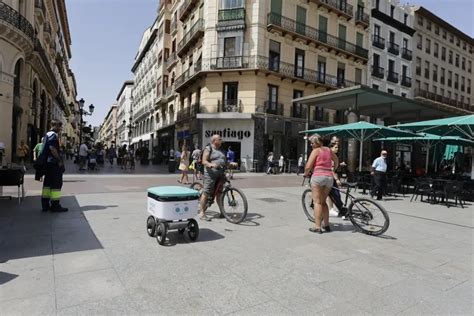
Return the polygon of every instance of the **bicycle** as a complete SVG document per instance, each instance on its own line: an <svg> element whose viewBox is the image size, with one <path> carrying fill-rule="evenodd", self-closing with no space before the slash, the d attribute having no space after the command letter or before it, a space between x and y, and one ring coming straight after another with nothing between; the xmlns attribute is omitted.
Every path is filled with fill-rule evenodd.
<svg viewBox="0 0 474 316"><path fill-rule="evenodd" d="M208 209L214 202L214 198L220 190L219 200L217 202L221 215L228 221L235 224L238 224L245 220L248 209L248 204L247 199L243 192L240 189L233 187L228 177L224 176L223 181L219 181L216 185L212 196L208 196L207 207ZM190 186L190 188L200 192L202 195L203 185L201 182L193 182Z"/></svg>
<svg viewBox="0 0 474 316"><path fill-rule="evenodd" d="M340 212L346 212L345 215L357 229L368 235L377 236L382 234L387 231L390 221L388 214L384 207L375 201L368 198L357 198L350 194L351 188L353 189L358 185L355 183L346 183L347 189L345 191L335 187L333 189L337 190L340 192L343 203L342 207L338 207L334 197L330 194L329 196ZM302 195L302 201L303 209L309 221L314 222L314 207L311 189L307 188ZM303 184L307 180L303 179ZM347 207L349 201L350 199L350 205Z"/></svg>

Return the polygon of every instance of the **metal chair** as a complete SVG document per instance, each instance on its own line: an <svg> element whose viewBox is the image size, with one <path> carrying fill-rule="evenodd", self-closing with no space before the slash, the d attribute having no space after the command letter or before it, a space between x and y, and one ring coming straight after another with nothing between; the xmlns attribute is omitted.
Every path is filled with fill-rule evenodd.
<svg viewBox="0 0 474 316"><path fill-rule="evenodd" d="M18 201L19 205L21 203L21 199L24 198L25 194L24 189L24 175L25 173L23 169L0 169L0 186L17 186L18 190ZM21 189L21 196L20 193L20 187ZM11 200L11 195L10 198Z"/></svg>

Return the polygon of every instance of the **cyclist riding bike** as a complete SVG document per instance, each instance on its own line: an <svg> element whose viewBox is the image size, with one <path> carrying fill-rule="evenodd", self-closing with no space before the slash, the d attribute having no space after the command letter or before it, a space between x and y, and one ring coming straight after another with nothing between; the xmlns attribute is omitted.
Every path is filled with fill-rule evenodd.
<svg viewBox="0 0 474 316"><path fill-rule="evenodd" d="M205 212L206 212L208 204L208 199L212 200L219 197L220 193L219 187L224 183L225 177L226 155L221 150L222 138L216 134L211 137L211 143L204 148L203 151L202 163L204 167L203 191L201 196L200 205L200 219L210 222L210 218L206 216ZM213 196L215 191L217 196Z"/></svg>

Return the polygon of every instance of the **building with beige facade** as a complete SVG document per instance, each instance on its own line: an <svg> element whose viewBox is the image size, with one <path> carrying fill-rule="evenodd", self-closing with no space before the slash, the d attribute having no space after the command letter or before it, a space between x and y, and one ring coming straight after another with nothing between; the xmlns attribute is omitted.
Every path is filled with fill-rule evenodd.
<svg viewBox="0 0 474 316"><path fill-rule="evenodd" d="M117 106L117 145L120 146L126 144L128 145L131 140L131 136L133 120L131 115L132 111L132 94L133 90L134 82L133 80L126 80L123 84L116 98Z"/></svg>
<svg viewBox="0 0 474 316"><path fill-rule="evenodd" d="M264 1L236 0L208 1L187 0L183 1L163 1L160 7L158 24L164 23L164 37L169 37L162 50L158 50L158 56L164 59L165 68L158 82L158 95L155 107L158 147L179 147L182 143L206 145L212 133L221 133L227 146L233 146L239 160L247 164L255 158L262 162L267 152L271 151L289 158L295 158L304 151L304 142L297 132L304 129L309 117L309 127L321 126L331 122L344 122L344 113L326 111L320 107L309 112L301 104L291 104L294 98L350 86L360 83L366 84L368 55L368 30L367 9L364 1L324 1L280 0ZM176 143L171 143L167 138L174 129ZM176 120L170 129L170 115L176 112ZM168 33L166 26L168 22L170 26Z"/></svg>
<svg viewBox="0 0 474 316"><path fill-rule="evenodd" d="M100 126L98 143L99 142L105 146L109 147L113 144L116 144L118 135L117 130L117 104L113 104L110 108L101 126Z"/></svg>
<svg viewBox="0 0 474 316"><path fill-rule="evenodd" d="M414 79L414 98L427 102L431 102L443 107L458 108L474 112L474 77L472 72L474 59L474 39L453 26L423 7L411 7L415 18L414 25L416 32L414 39L415 43L413 75Z"/></svg>
<svg viewBox="0 0 474 316"><path fill-rule="evenodd" d="M32 149L49 128L50 121L54 116L67 124L77 122L72 110L76 105L76 88L74 76L68 64L71 57L71 39L69 30L65 0L2 0L0 4L0 110L2 114L0 118L0 141L6 145L6 158L3 163L15 161L17 148L21 141L25 141ZM67 141L77 139L71 124L61 137L65 146Z"/></svg>

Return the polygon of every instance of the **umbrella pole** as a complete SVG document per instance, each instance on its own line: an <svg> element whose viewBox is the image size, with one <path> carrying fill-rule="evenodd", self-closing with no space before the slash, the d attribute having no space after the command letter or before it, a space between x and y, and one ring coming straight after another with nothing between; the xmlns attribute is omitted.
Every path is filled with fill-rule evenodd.
<svg viewBox="0 0 474 316"><path fill-rule="evenodd" d="M359 172L362 172L362 165L363 149L363 142L361 138L360 142L359 157Z"/></svg>
<svg viewBox="0 0 474 316"><path fill-rule="evenodd" d="M429 173L428 172L429 160L429 154L430 148L429 141L426 146L427 147L426 152L426 157L425 170L425 174Z"/></svg>

